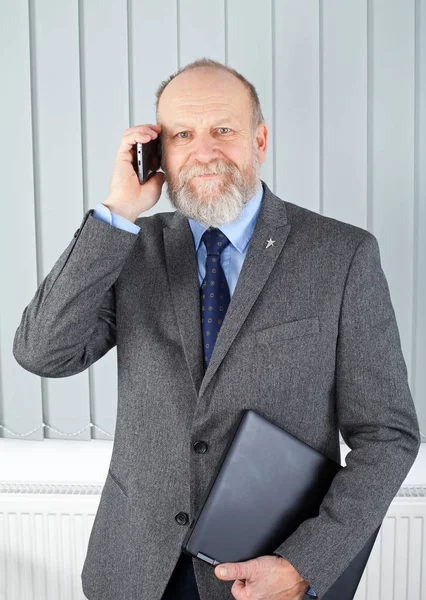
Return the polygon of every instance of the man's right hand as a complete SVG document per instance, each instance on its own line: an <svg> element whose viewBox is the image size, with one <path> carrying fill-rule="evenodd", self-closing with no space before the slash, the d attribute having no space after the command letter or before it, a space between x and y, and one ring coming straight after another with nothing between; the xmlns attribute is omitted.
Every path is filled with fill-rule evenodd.
<svg viewBox="0 0 426 600"><path fill-rule="evenodd" d="M146 143L158 136L161 131L161 125L147 124L129 128L124 133L115 159L113 172L110 183L110 190L107 200L103 203L112 212L120 215L134 223L137 217L154 206L160 198L165 176L163 172L158 172L142 185L139 182L138 176L133 167L134 147L137 142Z"/></svg>

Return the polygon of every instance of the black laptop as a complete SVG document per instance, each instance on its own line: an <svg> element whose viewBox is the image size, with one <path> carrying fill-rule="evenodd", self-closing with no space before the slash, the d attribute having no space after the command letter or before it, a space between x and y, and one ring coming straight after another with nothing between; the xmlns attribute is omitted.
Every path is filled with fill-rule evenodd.
<svg viewBox="0 0 426 600"><path fill-rule="evenodd" d="M320 505L336 473L343 467L252 409L243 411L230 434L229 439L196 515L182 544L182 551L213 566L220 563L244 561L264 555L270 555L306 519L318 515ZM327 592L322 596L322 600L352 600L358 586L381 525L379 525L360 552ZM304 599L313 598L306 593Z"/></svg>

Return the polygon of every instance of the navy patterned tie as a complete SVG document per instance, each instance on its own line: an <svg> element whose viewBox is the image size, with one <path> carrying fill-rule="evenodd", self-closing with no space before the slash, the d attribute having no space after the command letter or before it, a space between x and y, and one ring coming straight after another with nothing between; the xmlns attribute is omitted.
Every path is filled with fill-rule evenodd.
<svg viewBox="0 0 426 600"><path fill-rule="evenodd" d="M230 293L228 284L220 262L220 255L224 248L229 244L229 240L219 229L211 227L204 232L202 238L207 248L206 270L206 274L200 289L201 319L203 335L203 359L204 371L208 367L219 330L224 318L230 302Z"/></svg>

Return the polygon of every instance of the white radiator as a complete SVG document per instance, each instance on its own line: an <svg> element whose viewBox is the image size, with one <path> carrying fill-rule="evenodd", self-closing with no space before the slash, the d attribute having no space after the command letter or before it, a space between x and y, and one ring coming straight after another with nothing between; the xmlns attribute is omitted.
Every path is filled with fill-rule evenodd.
<svg viewBox="0 0 426 600"><path fill-rule="evenodd" d="M0 488L0 600L86 600L81 588L81 571L86 553L89 536L100 497L101 486L85 484L26 484L1 482ZM402 486L388 510L354 600L426 600L426 486Z"/></svg>

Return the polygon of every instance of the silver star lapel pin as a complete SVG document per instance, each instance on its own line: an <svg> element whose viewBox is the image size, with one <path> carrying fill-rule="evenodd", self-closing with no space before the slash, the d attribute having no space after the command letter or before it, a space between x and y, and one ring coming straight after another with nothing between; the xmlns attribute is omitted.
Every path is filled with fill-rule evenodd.
<svg viewBox="0 0 426 600"><path fill-rule="evenodd" d="M267 244L266 248L269 248L271 245L272 247L275 242L275 240L273 240L270 238L271 239L267 240Z"/></svg>

